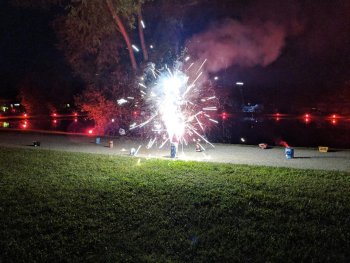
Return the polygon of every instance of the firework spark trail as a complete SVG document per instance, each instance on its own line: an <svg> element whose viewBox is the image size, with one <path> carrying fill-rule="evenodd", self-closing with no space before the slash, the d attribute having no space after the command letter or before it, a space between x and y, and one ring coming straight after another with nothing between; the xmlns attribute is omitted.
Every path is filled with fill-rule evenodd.
<svg viewBox="0 0 350 263"><path fill-rule="evenodd" d="M159 148L160 149L166 144L169 139L170 138L167 139L163 142Z"/></svg>
<svg viewBox="0 0 350 263"><path fill-rule="evenodd" d="M186 71L188 71L194 64L195 63L191 63L189 67L188 67Z"/></svg>
<svg viewBox="0 0 350 263"><path fill-rule="evenodd" d="M198 135L196 136L198 136L203 139L203 140L214 148L215 148L213 144L212 144L200 134L194 129L189 126L187 126L188 128L196 134Z"/></svg>
<svg viewBox="0 0 350 263"><path fill-rule="evenodd" d="M140 128L144 126L153 120L158 114L155 114L155 115L145 121L146 122L141 123L138 125L135 123L129 126L131 127L128 129L132 130L136 128Z"/></svg>
<svg viewBox="0 0 350 263"><path fill-rule="evenodd" d="M195 117L197 121L197 122L200 126L202 130L203 132L204 130L204 128L200 121L198 119L196 115L195 116Z"/></svg>
<svg viewBox="0 0 350 263"><path fill-rule="evenodd" d="M200 72L205 63L206 63L207 59L205 59L199 68L196 73Z"/></svg>
<svg viewBox="0 0 350 263"><path fill-rule="evenodd" d="M212 90L209 82L205 82L204 75L202 70L207 60L205 59L196 70L195 65L192 61L188 67L178 61L175 65L174 70L166 65L161 69L157 69L153 63L150 63L143 76L138 84L140 88L141 98L143 98L145 106L144 111L150 114L145 120L138 124L136 122L129 126L129 130L144 127L150 127L148 130L150 139L146 148L148 149L152 147L160 140L160 149L168 142L178 142L187 145L189 141L202 141L214 147L205 137L204 132L214 123L218 123L213 117L217 109L216 104L218 101ZM183 71L180 69L184 67L188 68ZM186 56L185 62L190 59ZM126 102L122 100L123 104Z"/></svg>

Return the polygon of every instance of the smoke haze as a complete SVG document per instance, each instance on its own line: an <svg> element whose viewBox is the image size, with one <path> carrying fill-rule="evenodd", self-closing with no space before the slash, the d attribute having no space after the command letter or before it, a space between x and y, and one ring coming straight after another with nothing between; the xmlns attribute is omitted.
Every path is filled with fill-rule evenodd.
<svg viewBox="0 0 350 263"><path fill-rule="evenodd" d="M193 36L190 40L187 45L189 52L194 59L199 61L208 60L205 68L208 73L214 73L234 65L246 67L261 66L266 66L274 62L279 56L285 43L285 39L287 35L285 28L272 22L264 22L259 24L255 23L243 23L230 19L225 19L219 23L211 26L207 31Z"/></svg>

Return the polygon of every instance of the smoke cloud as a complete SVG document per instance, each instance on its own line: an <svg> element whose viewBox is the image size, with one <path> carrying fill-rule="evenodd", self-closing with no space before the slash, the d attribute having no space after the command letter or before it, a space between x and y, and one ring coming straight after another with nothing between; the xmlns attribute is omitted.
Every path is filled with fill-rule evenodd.
<svg viewBox="0 0 350 263"><path fill-rule="evenodd" d="M200 61L208 60L205 66L205 70L209 73L214 73L234 65L243 66L243 67L266 66L275 61L279 56L285 43L287 33L284 27L272 22L250 23L239 22L232 19L226 19L215 25L213 25L206 31L193 36L187 43L188 51L195 60Z"/></svg>

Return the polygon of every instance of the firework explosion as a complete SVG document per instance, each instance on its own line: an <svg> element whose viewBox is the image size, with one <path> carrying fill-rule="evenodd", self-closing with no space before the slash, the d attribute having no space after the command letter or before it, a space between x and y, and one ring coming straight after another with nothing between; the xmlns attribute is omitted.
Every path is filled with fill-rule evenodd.
<svg viewBox="0 0 350 263"><path fill-rule="evenodd" d="M171 69L167 66L157 69L153 63L149 64L139 84L140 95L144 103L142 121L132 123L128 129L133 130L139 128L144 128L148 134L149 141L146 147L149 149L155 145L161 149L168 142L172 143L177 142L187 145L191 141L198 143L202 141L214 147L205 137L205 131L218 122L214 117L216 114L218 101L214 94L211 84L203 75L202 69L207 61L205 60L197 66L196 63L189 63L189 58L187 57L184 63L176 62L174 67ZM128 100L123 98L117 101L119 105L125 104Z"/></svg>

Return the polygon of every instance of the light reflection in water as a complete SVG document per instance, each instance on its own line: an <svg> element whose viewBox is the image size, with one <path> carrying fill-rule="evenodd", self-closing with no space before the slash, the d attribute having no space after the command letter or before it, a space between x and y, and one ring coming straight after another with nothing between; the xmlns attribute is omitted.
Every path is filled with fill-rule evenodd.
<svg viewBox="0 0 350 263"><path fill-rule="evenodd" d="M241 143L240 138L245 138L247 144L257 144L262 142L271 143L273 145L275 138L280 137L295 147L300 146L314 146L321 142L335 147L344 148L350 148L350 117L337 115L333 118L334 113L327 116L310 115L293 116L281 114L276 114L265 116L253 115L249 118L245 118L237 114L221 122L223 129L218 128L207 134L214 143ZM76 117L72 116L66 117L58 116L60 117L44 119L27 118L19 119L2 119L0 123L0 129L7 129L39 130L89 134L91 128L91 136L96 136L95 132L92 130L94 126L92 122L81 117ZM119 120L115 119L114 126L116 130L108 130L112 136L119 136L118 130L123 126L117 125ZM139 134L127 132L127 136L139 136ZM304 136L297 136L302 133Z"/></svg>

